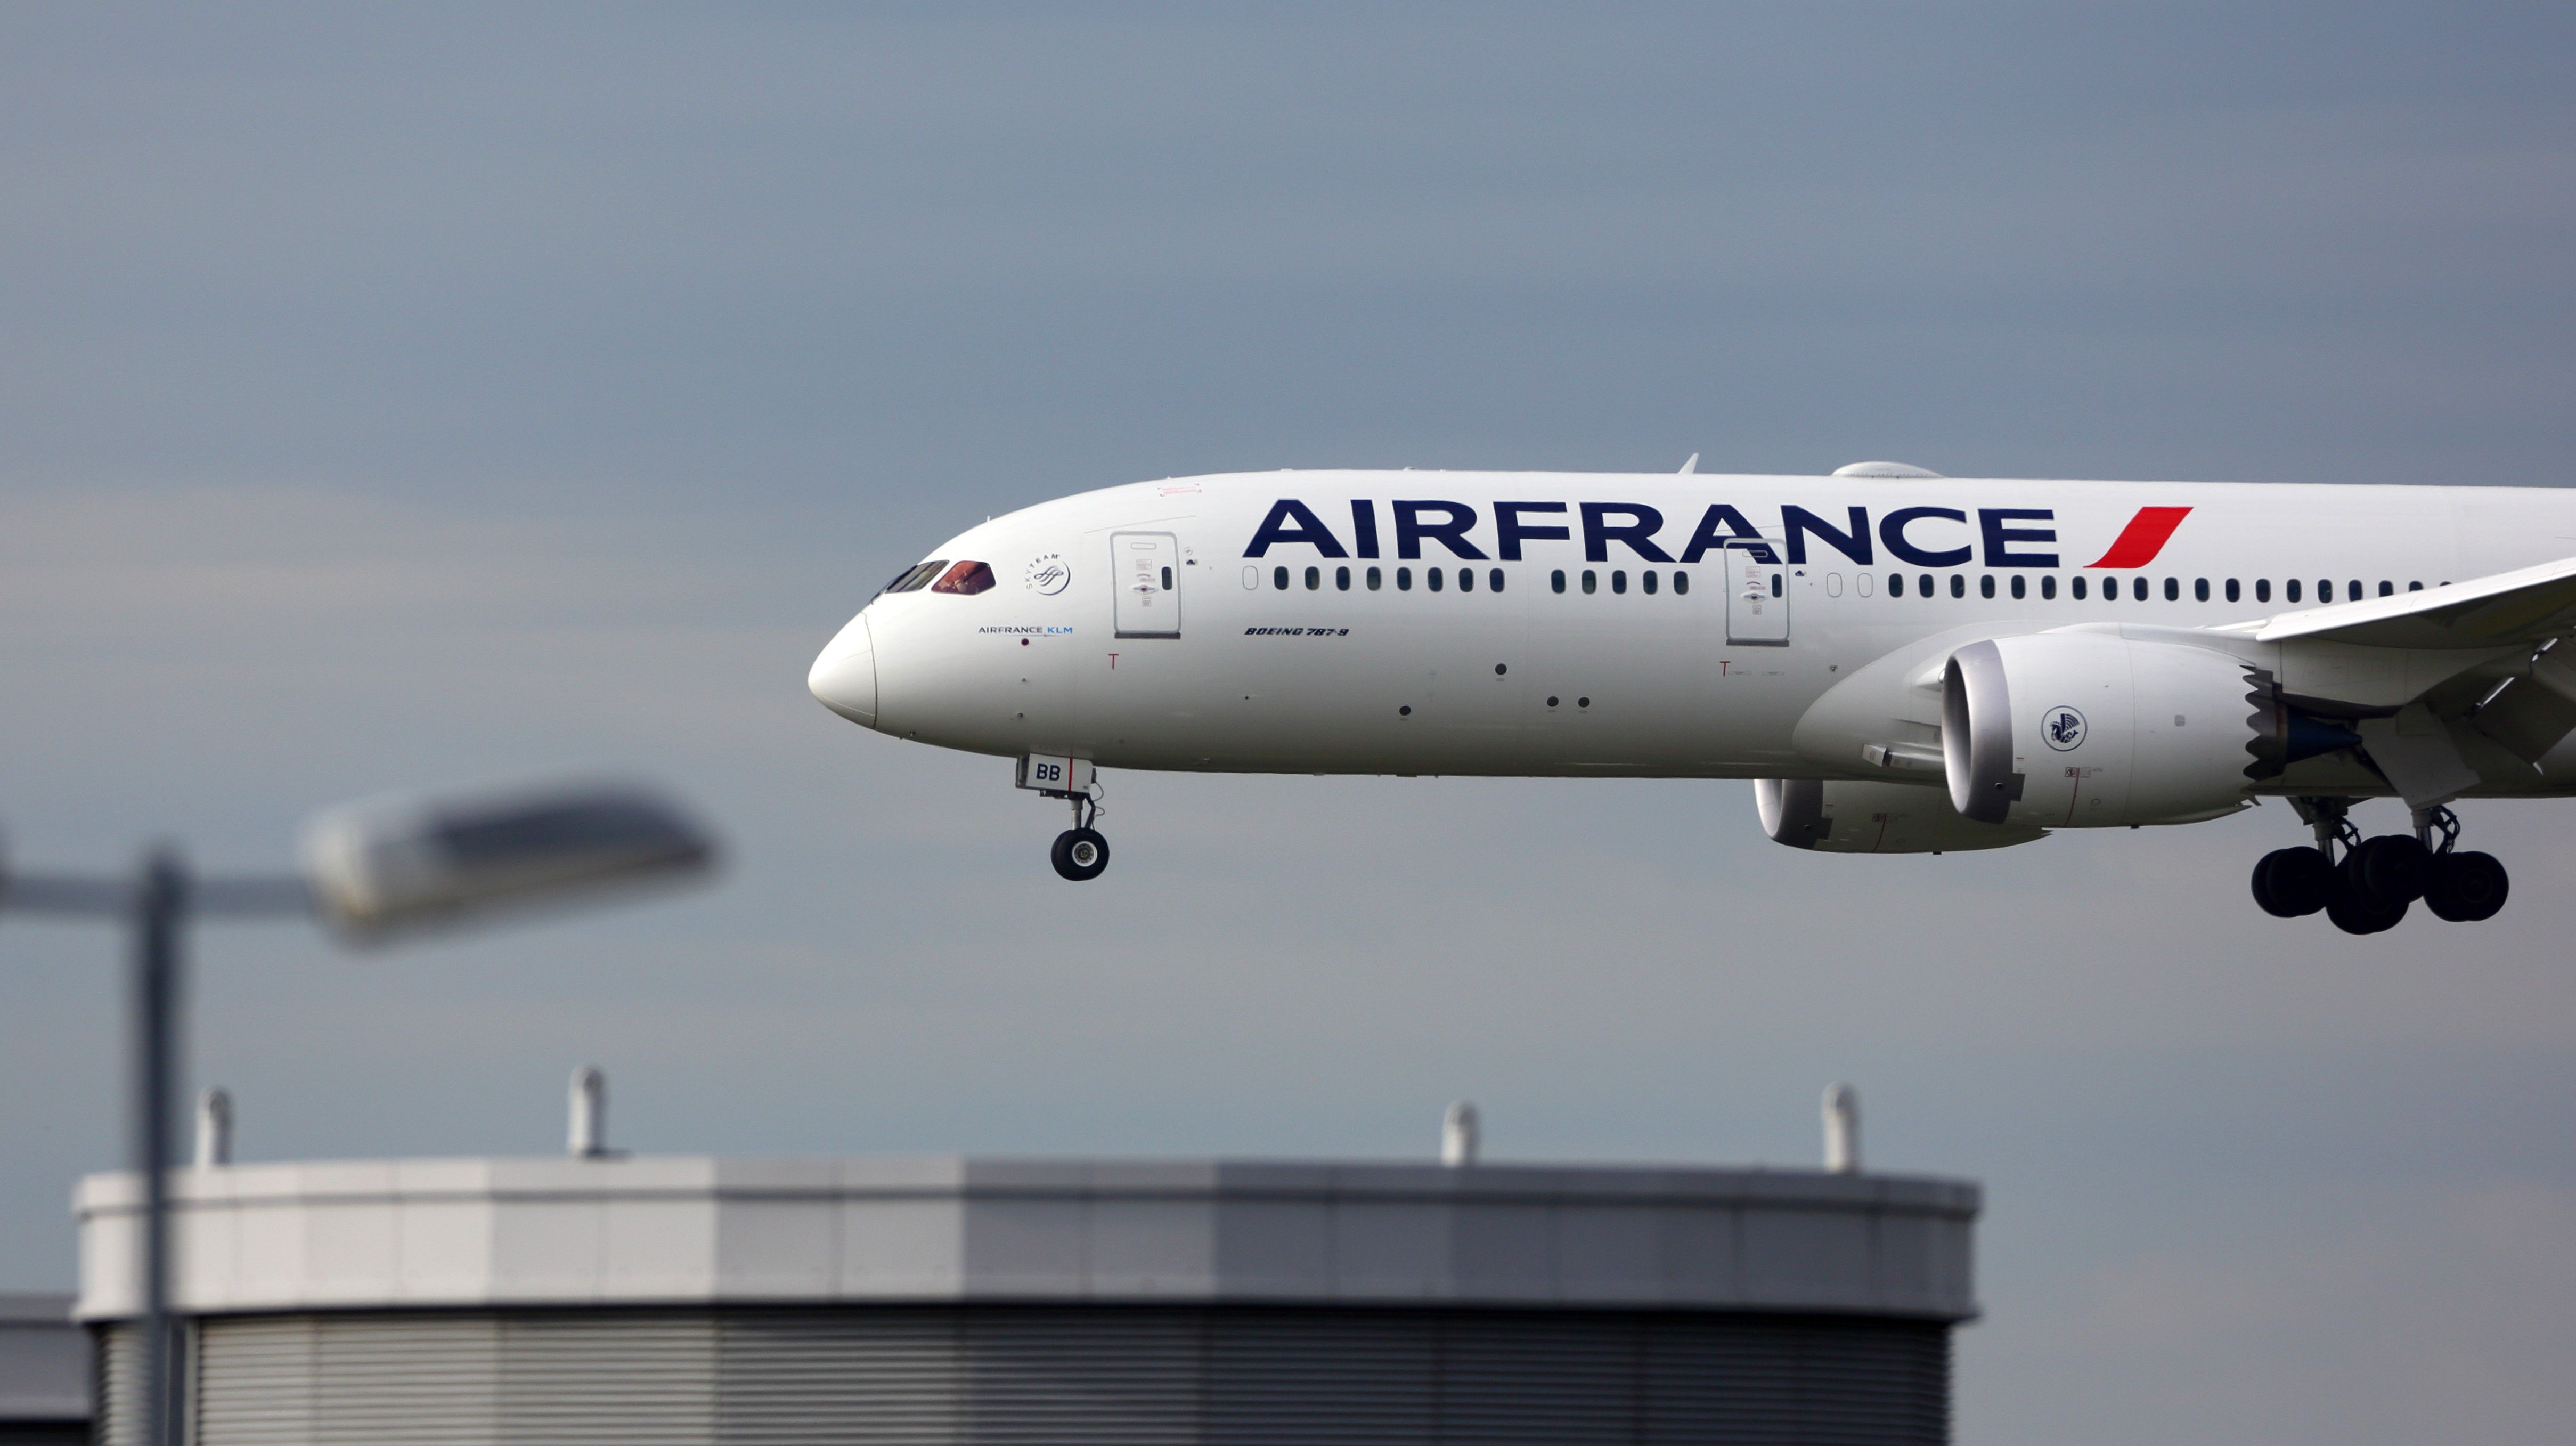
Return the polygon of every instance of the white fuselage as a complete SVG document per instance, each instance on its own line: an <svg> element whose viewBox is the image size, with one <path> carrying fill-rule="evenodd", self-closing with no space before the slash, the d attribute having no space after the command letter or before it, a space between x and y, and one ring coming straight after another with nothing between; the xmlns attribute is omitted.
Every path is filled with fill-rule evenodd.
<svg viewBox="0 0 2576 1446"><path fill-rule="evenodd" d="M2503 571L2576 553L2576 497L2555 489L1651 475L1312 471L1225 475L1119 487L1045 503L971 528L926 556L989 565L984 591L892 590L873 599L815 664L814 690L844 716L902 738L994 755L1071 755L1104 767L1331 773L1874 778L1846 737L1817 732L1818 700L1868 667L1889 678L1976 637L2089 625L2130 630L2202 629ZM2525 777L2492 779L2482 792L2552 793L2576 786L2576 764L2562 749ZM2378 792L2375 779L2352 775L2334 787Z"/></svg>

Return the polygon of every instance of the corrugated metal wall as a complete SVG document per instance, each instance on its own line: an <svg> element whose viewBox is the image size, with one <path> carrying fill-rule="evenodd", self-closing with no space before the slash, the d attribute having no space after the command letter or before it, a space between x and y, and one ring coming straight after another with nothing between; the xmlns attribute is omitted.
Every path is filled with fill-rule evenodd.
<svg viewBox="0 0 2576 1446"><path fill-rule="evenodd" d="M515 1442L538 1446L648 1446L662 1441L774 1446L853 1441L1000 1446L1016 1443L1529 1442L1927 1446L1948 1441L1949 1329L1937 1323L1822 1317L1457 1309L923 1306L852 1309L700 1309L301 1315L209 1319L195 1333L193 1417L200 1446ZM128 1343L117 1330L104 1354L111 1382Z"/></svg>

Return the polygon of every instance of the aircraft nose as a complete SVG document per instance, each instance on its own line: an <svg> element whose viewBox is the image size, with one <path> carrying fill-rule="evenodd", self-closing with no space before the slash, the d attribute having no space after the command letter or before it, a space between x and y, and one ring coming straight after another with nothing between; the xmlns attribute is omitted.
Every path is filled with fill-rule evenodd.
<svg viewBox="0 0 2576 1446"><path fill-rule="evenodd" d="M830 710L860 725L872 727L877 711L877 682L874 649L866 618L862 616L854 618L820 653L808 675L809 691Z"/></svg>

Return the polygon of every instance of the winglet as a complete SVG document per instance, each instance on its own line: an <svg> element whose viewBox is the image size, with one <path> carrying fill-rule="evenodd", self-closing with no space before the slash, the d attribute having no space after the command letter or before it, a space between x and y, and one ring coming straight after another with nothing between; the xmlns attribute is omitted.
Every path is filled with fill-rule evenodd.
<svg viewBox="0 0 2576 1446"><path fill-rule="evenodd" d="M1678 475L1689 475L1695 473L1701 454L1694 452L1678 470Z"/></svg>

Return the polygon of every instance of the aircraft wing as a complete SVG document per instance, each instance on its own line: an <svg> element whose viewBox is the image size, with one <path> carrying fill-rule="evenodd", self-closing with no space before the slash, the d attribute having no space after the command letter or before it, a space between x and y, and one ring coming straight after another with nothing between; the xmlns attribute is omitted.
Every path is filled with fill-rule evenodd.
<svg viewBox="0 0 2576 1446"><path fill-rule="evenodd" d="M2279 614L2258 622L2236 625L2218 631L2249 633L2261 643L2306 639L2405 649L2478 649L2537 643L2576 631L2576 557L2423 590Z"/></svg>

